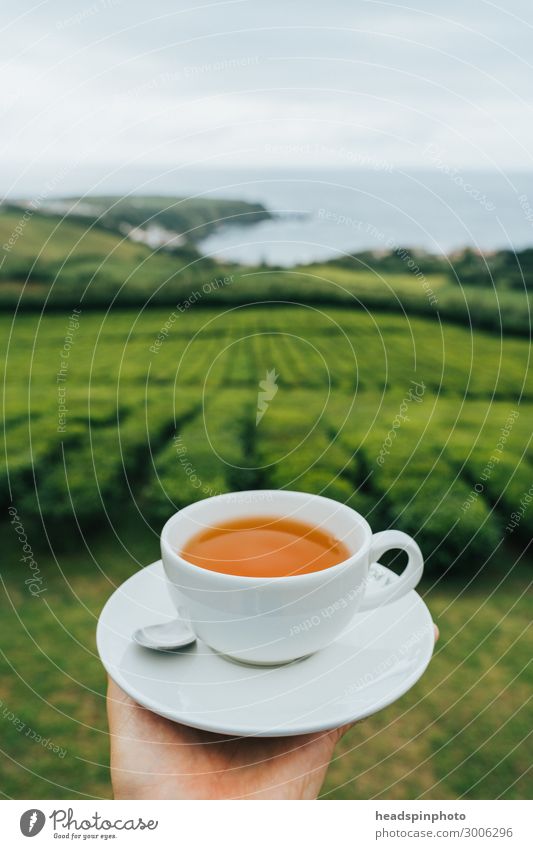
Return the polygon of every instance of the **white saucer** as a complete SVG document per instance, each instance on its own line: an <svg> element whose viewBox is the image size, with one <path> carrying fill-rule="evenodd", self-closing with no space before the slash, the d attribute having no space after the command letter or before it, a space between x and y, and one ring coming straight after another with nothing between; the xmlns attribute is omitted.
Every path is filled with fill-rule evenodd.
<svg viewBox="0 0 533 849"><path fill-rule="evenodd" d="M167 591L162 564L158 561L135 574L114 592L102 611L97 628L97 646L104 667L117 684L138 703L160 715L192 727L235 736L287 736L326 730L366 717L389 705L409 690L422 675L431 658L434 642L434 631L430 612L415 590L394 603L356 616L347 630L335 644L301 661L278 667L253 667L234 663L217 654L200 641L194 646L170 652L155 652L133 643L130 635L138 626L172 619L176 615ZM389 582L397 576L383 566L372 566L373 580Z"/></svg>

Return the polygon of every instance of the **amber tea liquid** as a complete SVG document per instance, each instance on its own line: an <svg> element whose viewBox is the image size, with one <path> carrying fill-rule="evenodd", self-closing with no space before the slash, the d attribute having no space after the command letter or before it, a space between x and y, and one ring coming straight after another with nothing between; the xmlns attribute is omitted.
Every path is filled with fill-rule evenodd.
<svg viewBox="0 0 533 849"><path fill-rule="evenodd" d="M221 573L249 577L271 578L305 574L324 570L340 563L350 557L351 553L346 546L327 531L297 520L281 517L251 517L227 522L215 527L205 528L192 537L179 553L184 559L205 569Z"/></svg>

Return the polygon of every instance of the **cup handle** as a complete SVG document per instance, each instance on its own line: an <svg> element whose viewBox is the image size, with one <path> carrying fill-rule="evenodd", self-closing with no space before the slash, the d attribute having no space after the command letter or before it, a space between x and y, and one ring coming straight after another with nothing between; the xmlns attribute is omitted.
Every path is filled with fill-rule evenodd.
<svg viewBox="0 0 533 849"><path fill-rule="evenodd" d="M361 611L369 610L379 606L388 604L400 598L417 585L423 573L423 559L421 551L414 539L404 532L397 530L387 530L373 535L370 550L371 568L385 552L391 549L400 549L406 551L408 558L408 562L402 574L389 582L368 591L369 581L359 609Z"/></svg>

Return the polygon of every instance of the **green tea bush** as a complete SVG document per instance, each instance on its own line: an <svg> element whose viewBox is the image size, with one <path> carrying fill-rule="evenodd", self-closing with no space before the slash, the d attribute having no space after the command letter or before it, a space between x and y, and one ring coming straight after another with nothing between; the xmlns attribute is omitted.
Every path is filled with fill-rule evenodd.
<svg viewBox="0 0 533 849"><path fill-rule="evenodd" d="M168 444L154 458L154 466L150 481L143 493L143 510L155 522L163 523L174 512L190 503L227 491L224 465L215 461L212 456L193 449L192 458L189 458L186 439L191 435L186 429L181 440L169 440Z"/></svg>
<svg viewBox="0 0 533 849"><path fill-rule="evenodd" d="M25 497L35 492L35 479L39 480L53 465L60 461L61 435L57 433L57 416L53 421L43 416L29 422L20 423L8 430L5 444L6 452L0 460L0 480L2 484L1 492L15 504L22 502ZM69 436L70 443L75 446L86 432L84 427L78 423L73 423ZM38 515L38 508L33 500L31 510L32 516Z"/></svg>
<svg viewBox="0 0 533 849"><path fill-rule="evenodd" d="M144 490L143 502L147 511L156 521L164 521L175 510L195 501L227 491L253 488L257 487L257 472L254 454L254 447L250 441L250 393L235 390L220 390L195 417L190 419L167 438L167 442L154 457L152 475Z"/></svg>
<svg viewBox="0 0 533 849"><path fill-rule="evenodd" d="M498 523L483 498L478 498L470 505L468 500L470 491L463 481L454 479L452 470L440 464L427 480L422 481L411 475L410 470L385 492L384 496L391 524L415 536L423 549L428 571L440 575L453 568L457 570L457 563L468 561L472 564L482 565L502 538Z"/></svg>

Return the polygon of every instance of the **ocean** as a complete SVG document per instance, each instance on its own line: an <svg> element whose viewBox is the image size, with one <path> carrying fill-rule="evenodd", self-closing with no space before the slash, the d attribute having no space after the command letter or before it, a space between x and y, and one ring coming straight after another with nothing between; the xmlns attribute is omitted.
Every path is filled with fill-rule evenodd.
<svg viewBox="0 0 533 849"><path fill-rule="evenodd" d="M345 171L311 172L228 172L196 174L181 172L179 182L173 189L179 194L204 193L261 202L277 217L250 227L233 226L222 229L201 244L203 253L252 264L260 262L285 266L328 259L345 253L369 249L380 250L401 246L448 254L468 246L487 252L505 248L518 250L533 245L533 173L462 172L450 169L412 172L354 169Z"/></svg>

